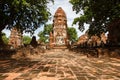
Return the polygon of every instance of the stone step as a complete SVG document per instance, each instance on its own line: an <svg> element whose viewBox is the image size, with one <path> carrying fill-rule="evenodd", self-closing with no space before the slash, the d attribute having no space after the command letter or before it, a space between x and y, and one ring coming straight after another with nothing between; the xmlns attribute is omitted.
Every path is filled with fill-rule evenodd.
<svg viewBox="0 0 120 80"><path fill-rule="evenodd" d="M68 49L63 49L65 48L61 49L53 49L53 51L58 52L65 51L65 52L70 50Z"/></svg>
<svg viewBox="0 0 120 80"><path fill-rule="evenodd" d="M55 46L54 49L67 49L67 46Z"/></svg>

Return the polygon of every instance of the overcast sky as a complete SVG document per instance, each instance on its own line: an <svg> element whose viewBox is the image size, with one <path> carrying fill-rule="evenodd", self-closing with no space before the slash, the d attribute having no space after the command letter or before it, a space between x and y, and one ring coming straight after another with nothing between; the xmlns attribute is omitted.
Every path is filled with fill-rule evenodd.
<svg viewBox="0 0 120 80"><path fill-rule="evenodd" d="M52 20L53 22L53 17L55 12L58 8L58 7L62 7L62 8L65 12L67 17L67 21L68 27L72 27L72 21L73 23L74 18L80 16L80 14L76 14L72 9L72 6L69 2L69 0L54 0L54 4L50 3L48 4L48 8L50 8L50 11L52 15L52 17L51 15L52 19L47 22L51 24L53 23ZM78 30L78 25L74 25L73 27L76 28L77 32L78 32L78 36L82 35L85 31L82 33ZM41 30L42 32L43 28L38 28L35 32L35 34L34 34L37 38L38 39L37 35ZM7 35L7 38L10 34L10 31L8 30L4 30L3 33L4 31ZM23 34L26 35L30 35L28 34ZM82 13L82 12L81 11L81 13ZM87 25L86 24L86 26L87 26Z"/></svg>

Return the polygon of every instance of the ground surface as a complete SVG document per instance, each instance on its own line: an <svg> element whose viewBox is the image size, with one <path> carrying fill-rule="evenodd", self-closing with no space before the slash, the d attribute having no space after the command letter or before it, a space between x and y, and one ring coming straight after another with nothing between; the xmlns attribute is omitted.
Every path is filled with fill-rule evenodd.
<svg viewBox="0 0 120 80"><path fill-rule="evenodd" d="M44 53L40 56L37 56L31 60L11 60L13 59L0 60L0 80L120 80L120 59L112 58L88 58L84 55L83 55L76 53L68 51L63 51L57 50L59 51L51 51Z"/></svg>

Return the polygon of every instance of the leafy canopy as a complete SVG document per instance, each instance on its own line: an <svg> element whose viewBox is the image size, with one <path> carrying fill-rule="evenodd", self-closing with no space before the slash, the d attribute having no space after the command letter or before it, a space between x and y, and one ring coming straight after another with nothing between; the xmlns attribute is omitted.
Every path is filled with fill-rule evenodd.
<svg viewBox="0 0 120 80"><path fill-rule="evenodd" d="M31 37L27 36L23 36L23 44L30 44L31 40Z"/></svg>
<svg viewBox="0 0 120 80"><path fill-rule="evenodd" d="M78 38L76 29L73 27L68 27L67 30L69 38L69 40L73 42L77 41Z"/></svg>
<svg viewBox="0 0 120 80"><path fill-rule="evenodd" d="M41 42L45 42L43 43L49 42L49 35L52 30L53 30L52 25L53 24L47 24L44 26L44 30L38 33L40 43Z"/></svg>
<svg viewBox="0 0 120 80"><path fill-rule="evenodd" d="M6 34L2 32L2 39L4 43L4 44L8 44L9 38L7 38Z"/></svg>
<svg viewBox="0 0 120 80"><path fill-rule="evenodd" d="M76 11L77 14L82 11L83 11L83 14L79 16L81 17L79 17L75 18L73 24L78 24L79 26L80 31L83 31L85 26L84 27L84 23L90 24L89 30L89 34L97 34L99 35L100 33L108 31L107 28L107 27L110 23L111 22L115 20L116 19L120 18L120 1L118 0L70 0L70 2L73 6L73 10Z"/></svg>
<svg viewBox="0 0 120 80"><path fill-rule="evenodd" d="M26 32L30 32L32 33L39 27L47 22L50 17L50 13L48 7L47 9L47 4L52 1L53 3L53 0L4 0L0 1L0 19L3 19L1 20L0 21L0 25L1 23L0 30L5 28L6 25L10 25L6 27L8 28L6 29L9 29L13 27L14 26L16 26Z"/></svg>

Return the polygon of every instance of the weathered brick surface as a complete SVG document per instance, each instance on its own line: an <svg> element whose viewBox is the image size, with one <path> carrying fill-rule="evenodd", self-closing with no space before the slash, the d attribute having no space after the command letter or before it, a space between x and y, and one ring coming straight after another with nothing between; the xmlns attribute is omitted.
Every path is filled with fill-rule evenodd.
<svg viewBox="0 0 120 80"><path fill-rule="evenodd" d="M0 60L0 80L120 80L120 59L112 58L87 58L85 55L77 54L73 52L67 51L65 52L61 50L62 51L45 51L47 52L40 56L36 56L36 60L34 57L34 60L14 60L10 59L4 60Z"/></svg>

